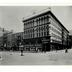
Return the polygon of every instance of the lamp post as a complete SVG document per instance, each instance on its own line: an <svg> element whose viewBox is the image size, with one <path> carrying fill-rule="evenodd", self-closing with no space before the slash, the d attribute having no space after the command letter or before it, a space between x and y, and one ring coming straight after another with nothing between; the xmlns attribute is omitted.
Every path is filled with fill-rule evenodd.
<svg viewBox="0 0 72 72"><path fill-rule="evenodd" d="M21 50L21 56L23 56L23 50Z"/></svg>
<svg viewBox="0 0 72 72"><path fill-rule="evenodd" d="M69 43L68 39L69 39L67 34L67 46L65 50L65 53L68 53L68 44L69 46L68 41Z"/></svg>
<svg viewBox="0 0 72 72"><path fill-rule="evenodd" d="M3 33L2 44L4 50L4 27L3 29Z"/></svg>
<svg viewBox="0 0 72 72"><path fill-rule="evenodd" d="M22 46L20 42L19 46L21 50L21 56L23 56L23 44Z"/></svg>

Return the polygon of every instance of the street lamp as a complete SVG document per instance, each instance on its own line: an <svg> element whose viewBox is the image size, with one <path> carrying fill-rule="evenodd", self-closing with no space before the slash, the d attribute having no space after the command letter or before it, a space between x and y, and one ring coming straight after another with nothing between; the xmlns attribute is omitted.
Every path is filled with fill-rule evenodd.
<svg viewBox="0 0 72 72"><path fill-rule="evenodd" d="M23 46L20 41L19 46L20 50L21 48L21 56L23 56Z"/></svg>
<svg viewBox="0 0 72 72"><path fill-rule="evenodd" d="M2 43L3 49L4 47L4 27L2 33L3 31L3 38Z"/></svg>

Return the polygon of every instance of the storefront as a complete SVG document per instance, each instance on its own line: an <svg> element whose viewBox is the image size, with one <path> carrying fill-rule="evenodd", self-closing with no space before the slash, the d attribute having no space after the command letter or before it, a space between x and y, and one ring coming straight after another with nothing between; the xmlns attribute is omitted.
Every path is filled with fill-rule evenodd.
<svg viewBox="0 0 72 72"><path fill-rule="evenodd" d="M50 51L50 38L43 38L42 41L42 51Z"/></svg>

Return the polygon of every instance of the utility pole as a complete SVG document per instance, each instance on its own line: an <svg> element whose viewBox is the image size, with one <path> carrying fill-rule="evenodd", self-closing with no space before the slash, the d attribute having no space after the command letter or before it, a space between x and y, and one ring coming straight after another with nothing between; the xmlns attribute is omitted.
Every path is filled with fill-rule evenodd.
<svg viewBox="0 0 72 72"><path fill-rule="evenodd" d="M69 43L68 38L69 38L67 34L67 43L65 44L67 44L66 48L65 53L68 53L68 44L69 46L68 41Z"/></svg>
<svg viewBox="0 0 72 72"><path fill-rule="evenodd" d="M3 37L2 41L3 51L4 49L4 27L2 33L3 31Z"/></svg>

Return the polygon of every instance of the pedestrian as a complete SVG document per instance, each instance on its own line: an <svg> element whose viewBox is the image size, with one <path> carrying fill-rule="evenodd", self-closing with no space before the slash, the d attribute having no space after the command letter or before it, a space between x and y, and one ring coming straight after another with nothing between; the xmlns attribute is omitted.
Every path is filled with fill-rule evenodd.
<svg viewBox="0 0 72 72"><path fill-rule="evenodd" d="M21 56L23 56L23 49L21 49Z"/></svg>
<svg viewBox="0 0 72 72"><path fill-rule="evenodd" d="M14 54L13 53L12 48L10 51L10 55Z"/></svg>
<svg viewBox="0 0 72 72"><path fill-rule="evenodd" d="M68 53L68 49L66 47L65 52L66 53Z"/></svg>

